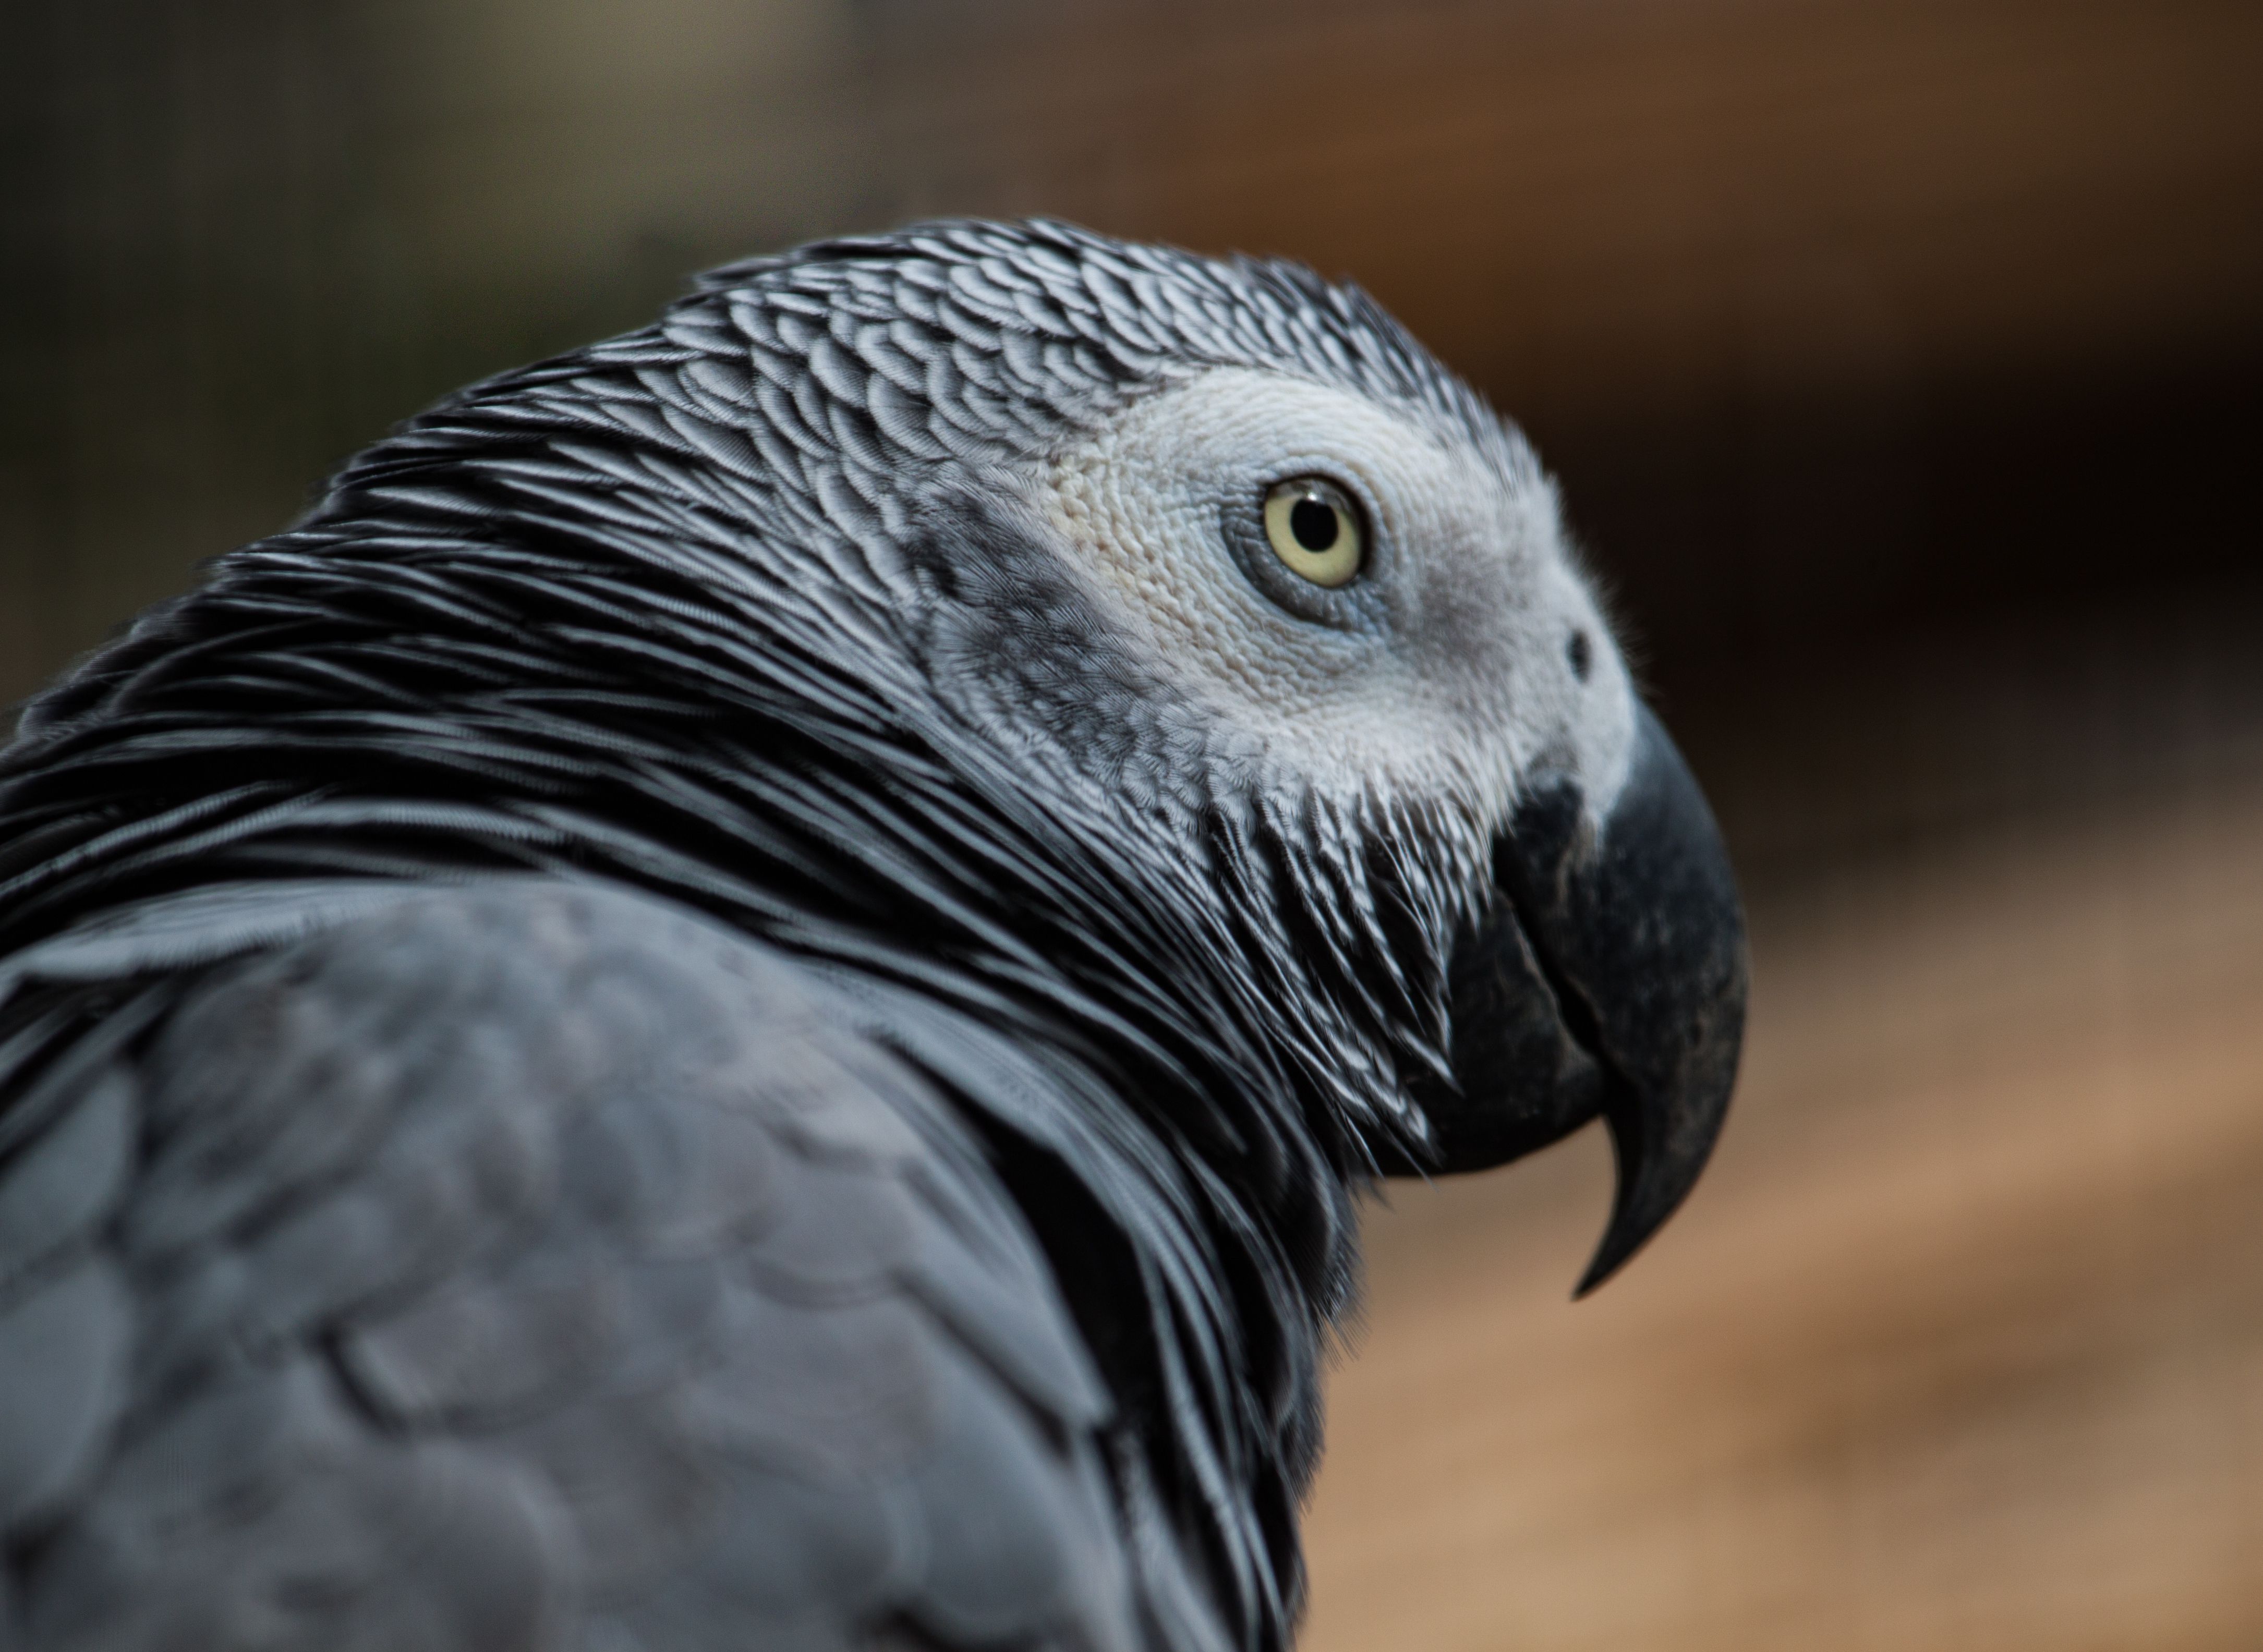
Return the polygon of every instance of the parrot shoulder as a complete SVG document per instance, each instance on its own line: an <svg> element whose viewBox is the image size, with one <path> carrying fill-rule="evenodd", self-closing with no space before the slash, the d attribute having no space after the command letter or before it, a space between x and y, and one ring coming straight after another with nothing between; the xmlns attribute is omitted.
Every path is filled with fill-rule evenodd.
<svg viewBox="0 0 2263 1652"><path fill-rule="evenodd" d="M598 886L529 878L414 892L297 939L169 976L74 985L14 1029L18 1050L47 1042L1 1101L0 1286L0 1497L16 1609L40 1644L541 1645L577 1617L612 1620L628 1644L691 1646L752 1608L796 1645L842 1646L900 1624L919 1644L1132 1643L1130 1545L1105 1461L1110 1406L1040 1250L958 1113L929 1079L858 1025L858 1013L788 956L656 899Z"/></svg>

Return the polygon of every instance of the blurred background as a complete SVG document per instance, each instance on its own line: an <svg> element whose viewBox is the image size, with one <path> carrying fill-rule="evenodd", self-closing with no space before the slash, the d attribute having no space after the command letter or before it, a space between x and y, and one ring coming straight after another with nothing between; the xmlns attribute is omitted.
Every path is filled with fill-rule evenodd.
<svg viewBox="0 0 2263 1652"><path fill-rule="evenodd" d="M1290 253L1367 285L1534 436L1618 605L1655 698L1715 797L1752 898L1755 990L1746 1078L1712 1173L1650 1252L1590 1302L1564 1300L1607 1208L1608 1151L1594 1135L1491 1178L1398 1191L1374 1219L1367 1324L1332 1381L1333 1445L1312 1516L1312 1648L2254 1648L2263 1641L2263 9L2245 0L8 0L0 30L0 696L11 701L214 553L285 523L345 454L463 380L642 321L699 266L821 234L944 213L1046 213L1207 249Z"/></svg>

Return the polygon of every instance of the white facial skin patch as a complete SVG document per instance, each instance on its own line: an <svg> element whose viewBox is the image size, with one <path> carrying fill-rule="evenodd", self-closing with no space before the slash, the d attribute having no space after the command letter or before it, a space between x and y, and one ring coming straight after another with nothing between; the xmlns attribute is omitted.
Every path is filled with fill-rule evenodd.
<svg viewBox="0 0 2263 1652"><path fill-rule="evenodd" d="M1181 692L1217 711L1223 724L1255 732L1274 760L1342 793L1382 784L1426 796L1464 795L1494 826L1537 761L1569 770L1580 782L1592 819L1606 814L1625 778L1632 732L1632 688L1605 622L1569 558L1554 492L1517 437L1483 446L1443 420L1283 374L1231 366L1210 370L1133 403L1108 424L1052 458L1036 499L1103 607ZM1310 475L1336 485L1367 516L1364 566L1341 591L1300 591L1290 566L1255 568L1231 537L1234 521L1261 523L1262 501L1276 482Z"/></svg>

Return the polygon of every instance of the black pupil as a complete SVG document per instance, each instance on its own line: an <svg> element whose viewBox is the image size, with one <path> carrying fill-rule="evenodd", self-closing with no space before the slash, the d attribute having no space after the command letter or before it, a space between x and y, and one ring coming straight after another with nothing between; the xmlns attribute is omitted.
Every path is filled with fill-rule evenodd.
<svg viewBox="0 0 2263 1652"><path fill-rule="evenodd" d="M1298 501L1290 511L1289 524L1292 535L1300 547L1310 552L1323 552L1335 545L1339 532L1336 509L1310 495Z"/></svg>

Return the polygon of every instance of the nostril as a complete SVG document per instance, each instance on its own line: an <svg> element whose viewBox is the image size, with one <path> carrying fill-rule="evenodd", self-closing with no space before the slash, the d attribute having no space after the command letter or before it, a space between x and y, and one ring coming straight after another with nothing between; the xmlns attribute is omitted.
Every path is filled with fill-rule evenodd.
<svg viewBox="0 0 2263 1652"><path fill-rule="evenodd" d="M1583 683L1588 680L1593 664L1593 651L1590 638L1584 630L1574 630L1566 643L1566 658L1576 678Z"/></svg>

